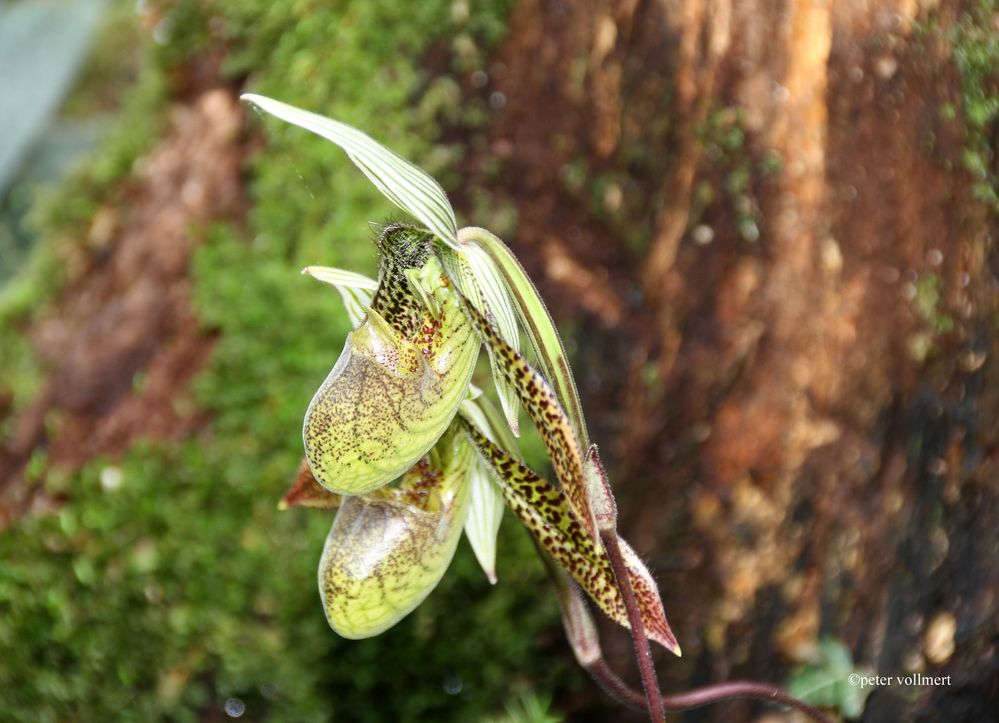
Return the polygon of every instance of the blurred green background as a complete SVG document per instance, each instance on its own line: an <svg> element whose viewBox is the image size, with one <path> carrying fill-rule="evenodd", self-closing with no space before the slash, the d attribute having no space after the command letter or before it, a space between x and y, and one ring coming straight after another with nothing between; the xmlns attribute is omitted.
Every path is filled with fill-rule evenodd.
<svg viewBox="0 0 999 723"><path fill-rule="evenodd" d="M0 721L215 719L237 712L249 720L476 720L526 699L527 712L552 689L581 685L559 641L557 609L530 542L515 521L504 524L499 555L500 585L490 587L465 542L437 592L402 624L372 641L345 641L328 630L319 603L315 569L333 514L275 508L301 457L301 420L311 395L339 353L348 327L337 294L298 275L301 267L315 262L373 273L377 260L369 223L393 217L393 210L336 148L296 129L249 120L264 142L246 156L247 207L234 219L209 220L186 230L204 241L190 257L190 296L201 332L212 341L211 358L180 396L210 419L186 440L170 443L141 439L115 458L99 456L68 469L49 464L44 444L32 453L20 493L7 495L0 557ZM460 107L451 73L474 73L504 34L509 3L484 3L461 21L450 2L140 2L27 2L0 5L0 76L5 84L0 153L0 295L0 388L5 395L4 435L15 437L14 419L38 393L43 373L23 329L43 314L68 275L67 258L98 212L136 172L136 163L170 132L172 107L203 80L190 62L213 64L211 85L241 85L354 123L429 169L454 184L453 164L462 147L441 137L444 124L473 131L485 123L485 103ZM457 42L464 49L433 76L419 67L430 47L447 49ZM141 370L125 383L141 389ZM58 413L45 421L57 429Z"/></svg>

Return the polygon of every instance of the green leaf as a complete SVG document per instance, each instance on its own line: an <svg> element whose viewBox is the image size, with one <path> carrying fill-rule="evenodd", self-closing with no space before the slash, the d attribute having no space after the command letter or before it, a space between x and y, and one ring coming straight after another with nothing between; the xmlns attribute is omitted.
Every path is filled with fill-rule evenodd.
<svg viewBox="0 0 999 723"><path fill-rule="evenodd" d="M564 716L552 710L550 697L546 695L540 695L534 691L523 692L519 697L505 705L505 715L485 719L482 723L561 723L565 720Z"/></svg>
<svg viewBox="0 0 999 723"><path fill-rule="evenodd" d="M856 667L849 650L842 642L832 638L827 637L822 639L818 647L815 660L796 672L788 684L788 693L810 704L839 710L846 718L856 719L862 716L866 699L876 686L863 686L850 683L850 676L855 673L864 676L870 675L870 670Z"/></svg>
<svg viewBox="0 0 999 723"><path fill-rule="evenodd" d="M366 134L351 126L261 95L246 93L240 98L285 121L328 139L343 149L354 163L391 202L417 219L446 244L456 248L457 224L453 208L439 183L424 171L379 143Z"/></svg>

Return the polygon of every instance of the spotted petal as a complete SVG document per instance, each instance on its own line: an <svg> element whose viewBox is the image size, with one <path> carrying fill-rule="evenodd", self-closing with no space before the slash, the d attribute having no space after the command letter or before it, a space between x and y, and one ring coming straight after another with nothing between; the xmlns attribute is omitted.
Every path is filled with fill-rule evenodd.
<svg viewBox="0 0 999 723"><path fill-rule="evenodd" d="M558 482L573 515L596 546L600 547L595 518L589 501L588 484L583 464L583 454L573 426L562 409L556 394L543 376L533 369L524 357L503 340L492 323L472 305L464 302L464 309L486 343L500 360L499 367L508 383L516 390L521 401L542 437L553 464Z"/></svg>
<svg viewBox="0 0 999 723"><path fill-rule="evenodd" d="M476 227L465 227L458 231L458 244L470 259L474 248L491 263L482 267L495 279L494 284L504 288L518 321L525 332L538 363L540 371L552 386L576 433L582 448L589 445L588 434L577 391L562 341L547 308L530 278L510 249L496 236L487 230ZM516 350L520 349L503 331L503 323L497 313L497 325L504 338Z"/></svg>
<svg viewBox="0 0 999 723"><path fill-rule="evenodd" d="M562 492L494 444L465 419L465 428L480 454L491 465L509 506L540 543L609 617L625 627L630 627L623 599L606 552L596 547L592 538L584 532ZM679 654L679 646L667 622L657 588L644 564L624 541L620 540L629 576L649 638L659 643L672 652Z"/></svg>
<svg viewBox="0 0 999 723"><path fill-rule="evenodd" d="M394 481L426 454L448 427L466 393L481 343L464 313L436 257L430 251L430 236L426 232L399 225L386 228L381 238L382 261L379 284L363 323L348 335L342 355L314 397L306 414L303 432L306 455L315 478L330 491L347 495L362 494ZM422 299L433 297L437 313L428 308ZM413 282L422 284L419 294L412 287Z"/></svg>

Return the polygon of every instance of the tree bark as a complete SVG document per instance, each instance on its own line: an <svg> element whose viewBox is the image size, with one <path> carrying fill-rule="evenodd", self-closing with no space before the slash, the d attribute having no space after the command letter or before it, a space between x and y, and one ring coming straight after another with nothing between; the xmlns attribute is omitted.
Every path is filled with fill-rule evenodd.
<svg viewBox="0 0 999 723"><path fill-rule="evenodd" d="M513 199L521 218L514 244L562 319L577 314L581 395L596 441L616 453L609 463L622 503L622 529L657 568L668 612L685 635L683 662L660 661L668 690L739 675L779 680L826 634L847 642L858 662L890 674L916 670L954 675L955 684L906 698L902 689L880 689L870 699L867 719L958 719L969 695L994 711L999 568L994 546L999 504L996 483L995 212L976 200L961 158L966 129L940 109L961 107L961 84L947 30L959 20L959 7L914 4L613 2L553 3L530 0L520 3L500 59L508 109L493 129L494 147L510 149L503 191ZM709 713L710 720L747 720L749 706ZM581 189L566 184L566 170L581 166L587 175ZM934 643L955 619L954 650ZM615 637L617 664L627 665L626 641Z"/></svg>

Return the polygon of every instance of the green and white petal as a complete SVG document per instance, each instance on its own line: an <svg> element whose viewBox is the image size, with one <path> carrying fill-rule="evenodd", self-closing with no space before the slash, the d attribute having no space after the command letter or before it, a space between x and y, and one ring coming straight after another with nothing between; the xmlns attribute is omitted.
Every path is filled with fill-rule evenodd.
<svg viewBox="0 0 999 723"><path fill-rule="evenodd" d="M480 249L470 245L458 253L443 248L441 256L444 267L458 289L478 311L495 323L499 334L512 349L519 350L520 342L515 310L511 303L507 288L491 259ZM487 346L493 380L509 427L515 436L519 436L519 407L517 393L503 375L499 367L500 362L492 348Z"/></svg>
<svg viewBox="0 0 999 723"><path fill-rule="evenodd" d="M453 208L439 183L424 171L354 127L264 96L248 93L240 98L278 118L330 140L344 150L354 163L391 202L418 220L446 244L456 248L457 224Z"/></svg>
<svg viewBox="0 0 999 723"><path fill-rule="evenodd" d="M502 522L505 504L501 490L494 480L488 466L477 454L470 471L471 499L468 516L465 523L465 532L476 558L491 584L495 584L497 580L495 565L498 532ZM464 400L460 407L461 414L472 420L493 442L500 442L482 406L489 404L485 397L474 400Z"/></svg>
<svg viewBox="0 0 999 723"><path fill-rule="evenodd" d="M309 266L302 270L303 274L311 276L320 281L333 285L339 292L344 302L349 319L355 328L362 324L367 314L367 309L371 306L372 294L378 287L378 282L361 274L333 267L317 266Z"/></svg>
<svg viewBox="0 0 999 723"><path fill-rule="evenodd" d="M502 521L505 505L502 493L485 464L477 457L470 467L470 503L468 515L465 521L464 530L474 553L488 580L492 584L497 583L496 566L497 537Z"/></svg>

